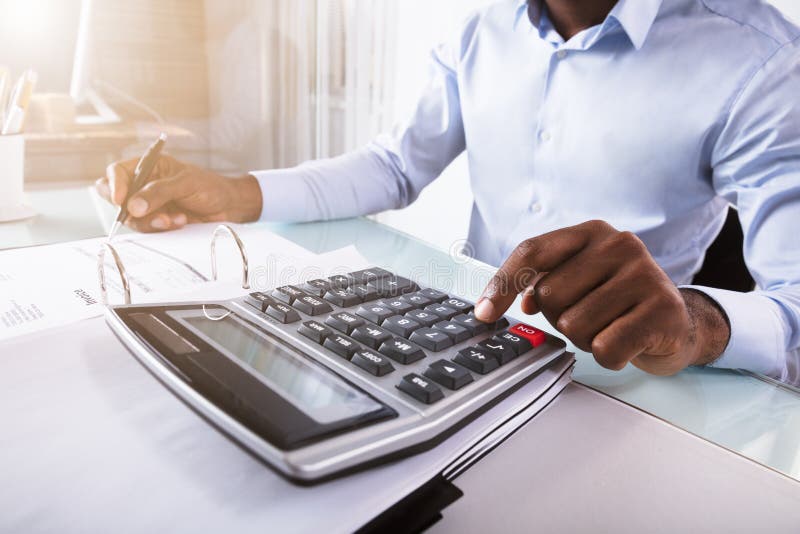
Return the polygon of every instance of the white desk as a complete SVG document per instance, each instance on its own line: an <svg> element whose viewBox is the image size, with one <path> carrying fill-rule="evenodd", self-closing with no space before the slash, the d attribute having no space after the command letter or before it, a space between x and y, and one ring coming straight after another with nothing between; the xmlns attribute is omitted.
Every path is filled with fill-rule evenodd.
<svg viewBox="0 0 800 534"><path fill-rule="evenodd" d="M177 509L159 519L175 523L157 525L161 531L186 524L181 515L193 513L193 507L221 514L208 517L247 517L258 512L260 466L197 418L187 417L186 408L165 395L160 386L130 359L112 364L87 345L85 358L79 361L62 361L57 354L27 355L0 348L0 357L9 386L20 382L8 378L15 368L19 379L35 381L34 372L45 371L55 380L61 371L80 378L62 384L64 400L83 396L102 397L102 404L88 404L78 427L63 428L57 417L51 423L51 436L41 420L35 427L18 427L0 437L4 458L0 463L60 474L58 480L29 480L23 498L29 499L57 482L65 495L70 492L70 477L81 479L80 491L92 491L84 501L72 494L63 503L53 502L35 525L56 527L47 521L72 520L74 525L96 509L120 507L106 499L124 492L125 477L153 477L152 487L185 488ZM671 378L652 377L632 368L616 373L601 369L588 354L579 351L575 379L704 438L794 478L800 478L800 395L736 372L692 368ZM321 252L354 243L368 260L471 299L477 298L492 271L472 262L462 262L413 238L364 219L302 225L269 225L270 229L308 249ZM30 200L41 215L29 221L0 225L0 248L30 245L98 236L102 231L85 187L56 191L30 191ZM31 448L65 447L70 451L79 451L87 438L92 444L84 458L75 458L73 467L69 456L47 453L39 466ZM140 480L125 510L149 507L154 494ZM113 421L115 411L125 415L126 427L96 428L94 420ZM0 502L21 502L15 488L4 485L0 491ZM27 406L16 405L6 389L0 396L7 409L23 413ZM91 455L99 447L123 448L119 454L99 455L95 464ZM141 391L152 393L159 402L128 402ZM224 465L216 463L214 453L225 448ZM530 321L551 331L540 317ZM152 465L135 465L136 458L152 461ZM151 447L164 448L160 455L152 455ZM91 385L91 391L80 390L79 383ZM26 396L26 402L35 404L37 396ZM170 470L157 464L171 461ZM135 463L120 465L126 457ZM16 513L33 513L34 507ZM103 483L88 490L98 479ZM517 307L511 315L522 316ZM130 455L120 453L130 446ZM26 517L9 517L22 522ZM157 480L163 474L169 481ZM31 526L30 522L11 523ZM98 420L92 415L106 414ZM89 465L94 473L84 472Z"/></svg>

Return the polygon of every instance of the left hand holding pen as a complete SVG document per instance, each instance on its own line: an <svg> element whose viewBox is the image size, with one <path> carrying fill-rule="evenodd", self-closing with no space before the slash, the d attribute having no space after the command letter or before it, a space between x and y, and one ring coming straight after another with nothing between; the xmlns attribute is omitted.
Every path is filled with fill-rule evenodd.
<svg viewBox="0 0 800 534"><path fill-rule="evenodd" d="M522 242L505 262L487 286L475 309L477 319L488 322L495 320L511 305L519 293L523 291L522 310L528 314L542 312L549 322L580 349L592 353L601 366L619 371L629 362L650 373L661 375L673 374L688 366L709 364L721 355L728 341L729 327L723 311L708 297L697 291L677 288L652 257L643 243L632 233L619 231L603 221L590 221L579 225L551 232Z"/></svg>

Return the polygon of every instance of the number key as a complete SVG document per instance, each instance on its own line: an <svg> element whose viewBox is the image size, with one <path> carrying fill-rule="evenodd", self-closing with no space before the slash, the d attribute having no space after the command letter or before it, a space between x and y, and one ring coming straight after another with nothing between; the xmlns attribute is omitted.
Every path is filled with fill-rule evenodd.
<svg viewBox="0 0 800 534"><path fill-rule="evenodd" d="M401 336L405 338L408 338L414 330L420 328L420 324L410 318L401 316L392 316L385 320L382 324L383 327L393 333Z"/></svg>
<svg viewBox="0 0 800 534"><path fill-rule="evenodd" d="M443 332L439 330L431 328L422 328L411 333L410 340L415 342L421 346L435 352L438 352L453 345L453 340Z"/></svg>
<svg viewBox="0 0 800 534"><path fill-rule="evenodd" d="M421 310L412 310L405 315L414 320L422 325L426 327L430 327L435 323L440 321L441 318L439 316L427 311Z"/></svg>
<svg viewBox="0 0 800 534"><path fill-rule="evenodd" d="M442 331L453 339L454 343L459 343L468 339L473 336L472 335L469 330L463 326L453 321L439 321L433 325L433 328L438 329Z"/></svg>
<svg viewBox="0 0 800 534"><path fill-rule="evenodd" d="M402 315L413 310L414 306L405 301L398 299L388 299L382 301L379 303L394 310L396 314Z"/></svg>
<svg viewBox="0 0 800 534"><path fill-rule="evenodd" d="M425 307L424 309L438 315L442 319L448 320L459 314L457 310L449 306L441 304L432 304Z"/></svg>
<svg viewBox="0 0 800 534"><path fill-rule="evenodd" d="M388 318L396 314L396 312L390 308L379 304L373 304L375 305L360 306L356 312L356 314L373 323L377 324L381 324Z"/></svg>
<svg viewBox="0 0 800 534"><path fill-rule="evenodd" d="M474 307L471 303L455 298L451 298L443 301L441 304L449 306L459 311L459 313L467 313L471 311Z"/></svg>

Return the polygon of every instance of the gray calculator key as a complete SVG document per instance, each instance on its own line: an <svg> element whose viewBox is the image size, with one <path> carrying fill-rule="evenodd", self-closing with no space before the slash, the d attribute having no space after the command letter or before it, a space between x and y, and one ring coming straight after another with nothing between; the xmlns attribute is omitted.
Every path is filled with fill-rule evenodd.
<svg viewBox="0 0 800 534"><path fill-rule="evenodd" d="M330 316L325 320L325 324L339 331L349 335L355 328L364 324L364 320L353 314L346 312L339 313L336 313Z"/></svg>
<svg viewBox="0 0 800 534"><path fill-rule="evenodd" d="M360 348L355 341L345 336L335 334L324 339L323 347L327 348L342 357L349 360Z"/></svg>
<svg viewBox="0 0 800 534"><path fill-rule="evenodd" d="M448 320L459 314L459 311L449 306L441 304L432 304L423 308L427 311L433 312L443 319Z"/></svg>
<svg viewBox="0 0 800 534"><path fill-rule="evenodd" d="M380 353L402 364L409 364L424 358L425 354L422 349L402 338L396 337L384 343L379 348Z"/></svg>
<svg viewBox="0 0 800 534"><path fill-rule="evenodd" d="M324 299L333 304L339 307L348 307L356 305L362 302L360 297L347 288L341 289L330 288L324 296Z"/></svg>
<svg viewBox="0 0 800 534"><path fill-rule="evenodd" d="M430 365L428 369L424 372L424 375L445 387L451 390L457 390L474 381L473 377L466 369L455 363L445 360L438 360Z"/></svg>
<svg viewBox="0 0 800 534"><path fill-rule="evenodd" d="M275 302L273 298L266 294L262 292L255 292L248 295L245 301L250 305L262 312L266 311L267 307L271 304Z"/></svg>
<svg viewBox="0 0 800 534"><path fill-rule="evenodd" d="M332 310L331 305L315 296L305 294L304 296L295 300L293 304L296 309L308 315L314 316L333 311Z"/></svg>
<svg viewBox="0 0 800 534"><path fill-rule="evenodd" d="M519 336L507 331L495 334L495 337L509 344L516 354L520 355L532 349L533 347L530 341L523 337Z"/></svg>
<svg viewBox="0 0 800 534"><path fill-rule="evenodd" d="M415 342L424 348L426 348L434 352L438 352L453 345L453 339L440 330L429 328L421 328L411 333L410 340Z"/></svg>
<svg viewBox="0 0 800 534"><path fill-rule="evenodd" d="M407 294L401 296L400 299L407 302L416 308L423 308L428 305L434 303L434 301L421 293L422 292L417 292L413 293Z"/></svg>
<svg viewBox="0 0 800 534"><path fill-rule="evenodd" d="M324 296L330 287L329 281L324 279L313 279L315 280L310 280L302 284L300 287L305 292L315 296L320 297Z"/></svg>
<svg viewBox="0 0 800 534"><path fill-rule="evenodd" d="M302 323L298 329L298 333L320 344L322 344L326 338L333 334L331 330L320 323L312 320Z"/></svg>
<svg viewBox="0 0 800 534"><path fill-rule="evenodd" d="M379 304L372 304L359 307L356 312L356 314L373 323L377 324L381 324L389 317L396 315L396 312L392 309L386 306Z"/></svg>
<svg viewBox="0 0 800 534"><path fill-rule="evenodd" d="M507 328L508 328L509 324L508 318L504 317L500 317L494 324L493 328L496 330L501 330Z"/></svg>
<svg viewBox="0 0 800 534"><path fill-rule="evenodd" d="M419 294L428 298L435 302L442 302L450 297L445 293L431 288L425 288L418 291Z"/></svg>
<svg viewBox="0 0 800 534"><path fill-rule="evenodd" d="M292 323L301 320L298 312L286 304L278 302L274 302L269 305L265 311L266 314L284 324Z"/></svg>
<svg viewBox="0 0 800 534"><path fill-rule="evenodd" d="M371 348L376 349L384 342L390 340L392 337L391 333L381 327L371 324L365 324L352 331L351 336L356 340Z"/></svg>
<svg viewBox="0 0 800 534"><path fill-rule="evenodd" d="M414 320L423 326L429 327L442 319L439 316L431 312L424 310L413 310L405 314L406 316Z"/></svg>
<svg viewBox="0 0 800 534"><path fill-rule="evenodd" d="M412 319L408 318L408 317L396 315L388 318L382 323L382 327L397 335L407 338L411 335L414 330L418 329L421 325Z"/></svg>
<svg viewBox="0 0 800 534"><path fill-rule="evenodd" d="M363 349L356 352L351 359L352 363L370 373L376 376L383 376L390 373L395 369L391 362L386 357L368 349Z"/></svg>
<svg viewBox="0 0 800 534"><path fill-rule="evenodd" d="M518 356L510 343L495 336L480 342L479 342L477 346L491 353L498 361L502 366Z"/></svg>
<svg viewBox="0 0 800 534"><path fill-rule="evenodd" d="M454 343L459 343L468 339L472 336L471 332L463 326L453 321L448 321L440 321L434 324L432 328L438 329L442 331L453 339Z"/></svg>
<svg viewBox="0 0 800 534"><path fill-rule="evenodd" d="M442 304L458 310L459 313L466 313L470 312L474 308L473 304L466 301L455 298L450 298L443 301Z"/></svg>
<svg viewBox="0 0 800 534"><path fill-rule="evenodd" d="M467 314L458 315L452 318L452 321L468 329L472 336L488 331L491 325L480 321L471 313Z"/></svg>
<svg viewBox="0 0 800 534"><path fill-rule="evenodd" d="M373 286L365 285L354 285L350 287L351 291L360 297L362 302L369 302L378 299L379 297L377 290Z"/></svg>
<svg viewBox="0 0 800 534"><path fill-rule="evenodd" d="M415 309L413 305L401 299L397 298L393 299L384 299L378 303L394 310L395 313L402 315Z"/></svg>
<svg viewBox="0 0 800 534"><path fill-rule="evenodd" d="M431 404L440 400L445 397L442 390L429 379L414 373L404 376L402 380L397 386L398 389L411 396L417 400L426 404Z"/></svg>
<svg viewBox="0 0 800 534"><path fill-rule="evenodd" d="M282 286L277 288L272 291L271 296L278 300L287 304L293 304L295 300L307 295L301 290L294 286L286 285L288 286Z"/></svg>
<svg viewBox="0 0 800 534"><path fill-rule="evenodd" d="M416 283L406 278L398 276L390 276L392 277L383 278L369 282L369 285L375 287L381 297L393 297L416 291L420 288Z"/></svg>
<svg viewBox="0 0 800 534"><path fill-rule="evenodd" d="M349 276L358 284L366 284L372 281L393 276L392 273L384 269L376 267L373 267L349 273Z"/></svg>
<svg viewBox="0 0 800 534"><path fill-rule="evenodd" d="M471 370L480 374L486 374L498 368L500 363L493 355L478 347L469 347L459 351L453 359L453 361Z"/></svg>
<svg viewBox="0 0 800 534"><path fill-rule="evenodd" d="M347 275L335 275L328 278L329 283L331 288L336 289L343 289L348 287L352 284L352 279Z"/></svg>

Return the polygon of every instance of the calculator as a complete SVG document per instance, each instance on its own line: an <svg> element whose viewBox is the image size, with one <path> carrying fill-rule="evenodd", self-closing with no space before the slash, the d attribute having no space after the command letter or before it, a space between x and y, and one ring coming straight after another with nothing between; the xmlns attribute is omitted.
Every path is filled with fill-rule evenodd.
<svg viewBox="0 0 800 534"><path fill-rule="evenodd" d="M112 306L107 309L106 321L135 357L189 406L288 479L301 483L313 483L433 447L538 373L566 352L564 341L527 324L504 317L491 325L477 320L468 301L376 267L259 292L225 301Z"/></svg>

